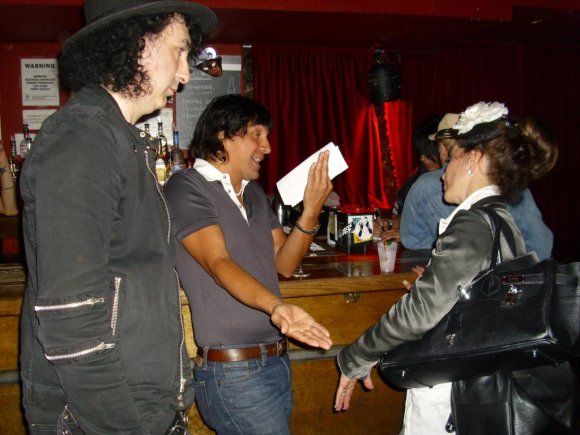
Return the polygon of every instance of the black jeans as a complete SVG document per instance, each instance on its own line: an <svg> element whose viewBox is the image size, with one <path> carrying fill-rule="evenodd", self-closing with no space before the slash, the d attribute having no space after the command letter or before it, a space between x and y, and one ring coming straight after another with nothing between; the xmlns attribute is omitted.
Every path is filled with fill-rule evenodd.
<svg viewBox="0 0 580 435"><path fill-rule="evenodd" d="M29 431L32 434L52 434L81 435L85 433L78 426L67 406L66 398L61 390L46 386L31 383L24 378L22 381L22 399Z"/></svg>
<svg viewBox="0 0 580 435"><path fill-rule="evenodd" d="M22 397L25 414L30 434L71 435L84 435L85 433L77 423L67 404L66 397L62 391L51 387L32 383L22 378ZM172 435L189 435L187 427L187 411L178 412L170 426L168 421L162 426L162 421L155 421L156 425L166 428L158 431L151 429L152 433ZM145 434L144 430L133 435Z"/></svg>

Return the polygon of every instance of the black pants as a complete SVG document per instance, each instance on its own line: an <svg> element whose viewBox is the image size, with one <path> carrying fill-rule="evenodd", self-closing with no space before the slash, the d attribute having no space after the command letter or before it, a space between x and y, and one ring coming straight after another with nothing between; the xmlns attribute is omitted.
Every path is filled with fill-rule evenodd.
<svg viewBox="0 0 580 435"><path fill-rule="evenodd" d="M29 432L33 434L48 434L85 435L84 431L68 408L66 398L62 390L50 387L32 383L22 378L22 399ZM148 433L161 435L166 433L173 435L187 435L187 414L176 413L176 415L169 415L167 420L165 413L163 419L158 418L149 423L149 432L143 431L143 434Z"/></svg>

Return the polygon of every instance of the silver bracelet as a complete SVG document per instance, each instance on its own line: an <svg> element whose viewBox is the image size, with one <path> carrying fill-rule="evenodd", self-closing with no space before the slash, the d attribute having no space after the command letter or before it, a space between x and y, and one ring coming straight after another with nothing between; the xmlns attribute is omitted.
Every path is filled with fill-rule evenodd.
<svg viewBox="0 0 580 435"><path fill-rule="evenodd" d="M303 228L297 221L295 224L295 228L304 233L312 236L316 234L320 228L320 223L318 220L314 228L310 230Z"/></svg>

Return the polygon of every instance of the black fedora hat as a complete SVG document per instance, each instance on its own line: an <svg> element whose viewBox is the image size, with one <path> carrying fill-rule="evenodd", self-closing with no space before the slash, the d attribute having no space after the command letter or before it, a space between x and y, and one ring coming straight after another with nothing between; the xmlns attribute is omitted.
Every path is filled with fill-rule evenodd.
<svg viewBox="0 0 580 435"><path fill-rule="evenodd" d="M214 12L205 6L195 3L184 1L162 0L85 0L84 11L86 22L86 26L81 29L68 39L65 44L71 43L86 35L109 25L114 22L148 14L167 13L177 12L189 16L191 20L199 25L203 36L208 36L217 24L217 18Z"/></svg>

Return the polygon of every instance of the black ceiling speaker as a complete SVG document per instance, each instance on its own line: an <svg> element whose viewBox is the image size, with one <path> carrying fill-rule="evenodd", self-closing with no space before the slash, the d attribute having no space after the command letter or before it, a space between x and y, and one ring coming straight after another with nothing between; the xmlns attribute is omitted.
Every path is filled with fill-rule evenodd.
<svg viewBox="0 0 580 435"><path fill-rule="evenodd" d="M371 99L374 103L379 103L397 100L401 97L401 71L399 65L389 62L384 63L376 63L372 65L369 71L368 82L369 92Z"/></svg>

